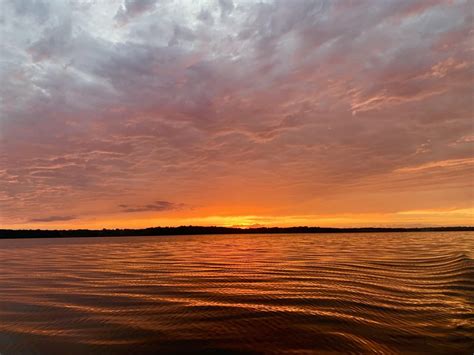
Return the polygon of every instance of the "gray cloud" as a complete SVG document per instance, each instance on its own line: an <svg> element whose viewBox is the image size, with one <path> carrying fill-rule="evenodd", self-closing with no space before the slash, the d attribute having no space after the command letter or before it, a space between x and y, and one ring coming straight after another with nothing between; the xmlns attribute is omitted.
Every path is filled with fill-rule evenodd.
<svg viewBox="0 0 474 355"><path fill-rule="evenodd" d="M175 203L167 201L156 201L149 204L136 206L132 206L124 204L119 205L123 212L161 212L177 210L181 210L187 207L187 205L182 203Z"/></svg>
<svg viewBox="0 0 474 355"><path fill-rule="evenodd" d="M224 17L228 16L232 12L234 8L234 4L232 0L219 0L219 4L221 11L221 16Z"/></svg>
<svg viewBox="0 0 474 355"><path fill-rule="evenodd" d="M49 217L35 218L28 220L31 222L49 222L68 221L73 220L77 218L78 217L72 216L47 216Z"/></svg>
<svg viewBox="0 0 474 355"><path fill-rule="evenodd" d="M147 11L152 10L158 0L124 0L124 2L115 15L115 19L124 25L126 23L135 17L140 15Z"/></svg>
<svg viewBox="0 0 474 355"><path fill-rule="evenodd" d="M48 18L50 14L50 7L48 1L36 0L8 0L9 5L13 7L14 11L17 16L30 16L40 23L44 23Z"/></svg>

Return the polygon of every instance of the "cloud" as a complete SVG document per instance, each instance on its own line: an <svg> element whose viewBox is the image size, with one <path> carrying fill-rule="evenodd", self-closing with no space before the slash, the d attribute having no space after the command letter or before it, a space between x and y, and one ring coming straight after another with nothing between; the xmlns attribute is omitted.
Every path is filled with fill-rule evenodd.
<svg viewBox="0 0 474 355"><path fill-rule="evenodd" d="M186 204L180 203L175 203L167 201L156 201L149 204L144 205L132 206L123 204L119 205L123 212L164 212L168 211L181 210L188 207Z"/></svg>
<svg viewBox="0 0 474 355"><path fill-rule="evenodd" d="M448 168L462 166L473 166L474 162L474 158L466 158L464 159L455 159L444 161L432 162L418 166L412 167L406 167L395 170L395 172L413 172L422 171L426 169Z"/></svg>
<svg viewBox="0 0 474 355"><path fill-rule="evenodd" d="M116 13L115 18L119 23L124 24L128 22L135 17L140 15L147 11L150 11L156 4L157 0L124 0L123 4Z"/></svg>
<svg viewBox="0 0 474 355"><path fill-rule="evenodd" d="M49 216L47 217L35 218L28 220L31 222L53 222L64 221L68 221L73 220L78 218L74 216Z"/></svg>
<svg viewBox="0 0 474 355"><path fill-rule="evenodd" d="M8 0L9 5L13 7L14 11L17 16L30 16L40 23L44 23L48 18L50 14L50 7L48 1L34 0Z"/></svg>
<svg viewBox="0 0 474 355"><path fill-rule="evenodd" d="M219 0L219 5L221 9L221 16L224 17L228 16L233 10L234 8L234 4L232 0Z"/></svg>
<svg viewBox="0 0 474 355"><path fill-rule="evenodd" d="M39 207L54 216L67 209L79 219L92 213L112 219L115 213L182 210L183 214L199 213L175 203L148 203L151 191L166 202L176 199L186 206L203 206L203 214L216 214L223 209L241 208L240 214L271 213L275 210L285 210L292 215L302 204L310 212L323 208L317 200L363 186L368 192L378 189L391 173L446 162L462 161L472 156L472 111L472 17L469 1L406 0L366 1L231 1L216 0L201 2L179 0L70 3L61 1L4 1L0 24L2 28L0 75L3 81L0 90L0 205L2 224L35 215ZM443 169L420 169L416 174L405 174L396 187L414 189L419 178L408 176L425 174L433 189L432 205L444 203L436 192L452 186L445 177L467 184L471 176L457 166L448 164ZM466 205L468 199L458 192L454 204ZM355 212L363 207L355 203L350 206ZM440 170L447 176L430 175Z"/></svg>

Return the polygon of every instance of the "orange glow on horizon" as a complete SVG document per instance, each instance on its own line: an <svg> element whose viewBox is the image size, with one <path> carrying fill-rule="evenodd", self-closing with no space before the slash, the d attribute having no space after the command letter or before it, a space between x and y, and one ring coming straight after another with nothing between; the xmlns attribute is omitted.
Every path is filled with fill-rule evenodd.
<svg viewBox="0 0 474 355"><path fill-rule="evenodd" d="M154 217L150 216L130 218L95 218L90 220L70 221L63 223L38 223L33 226L29 224L25 225L20 224L8 226L8 228L29 229L74 229L131 228L129 229L167 226L174 227L183 225L237 227L246 229L254 227L281 227L304 226L337 227L412 227L435 226L474 226L474 208L467 209L441 210L423 210L403 211L392 213L353 214L316 216L307 215L295 216L228 216L184 217L180 216L174 217Z"/></svg>

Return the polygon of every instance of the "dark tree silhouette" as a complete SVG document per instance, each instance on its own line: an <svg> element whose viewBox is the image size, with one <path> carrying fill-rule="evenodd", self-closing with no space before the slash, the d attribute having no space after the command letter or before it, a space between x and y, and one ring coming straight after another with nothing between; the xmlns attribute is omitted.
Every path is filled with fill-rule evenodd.
<svg viewBox="0 0 474 355"><path fill-rule="evenodd" d="M315 227L302 226L294 227L262 227L245 229L233 227L203 226L180 226L178 227L156 227L141 229L113 229L91 230L87 229L69 230L18 230L0 229L0 238L53 238L76 237L106 237L129 236L153 236L176 235L242 234L276 234L315 233L371 233L394 232L439 232L462 231L474 231L474 227L470 226L444 227L401 228L378 228L374 227L360 228L337 228Z"/></svg>

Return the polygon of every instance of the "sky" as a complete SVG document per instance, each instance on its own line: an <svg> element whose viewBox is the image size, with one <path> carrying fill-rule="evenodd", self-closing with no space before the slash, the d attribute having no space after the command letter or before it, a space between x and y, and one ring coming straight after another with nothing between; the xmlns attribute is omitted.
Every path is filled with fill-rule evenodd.
<svg viewBox="0 0 474 355"><path fill-rule="evenodd" d="M0 0L0 227L9 228L111 228L188 225L257 226L403 226L474 225L474 70L474 2L467 0L308 0L101 0Z"/></svg>

